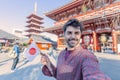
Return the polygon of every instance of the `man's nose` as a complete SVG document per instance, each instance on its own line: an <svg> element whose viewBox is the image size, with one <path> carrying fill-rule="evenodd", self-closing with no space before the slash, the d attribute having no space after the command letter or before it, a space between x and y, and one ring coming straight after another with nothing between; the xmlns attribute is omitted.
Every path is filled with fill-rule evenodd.
<svg viewBox="0 0 120 80"><path fill-rule="evenodd" d="M75 38L75 34L73 32L71 36L73 38Z"/></svg>

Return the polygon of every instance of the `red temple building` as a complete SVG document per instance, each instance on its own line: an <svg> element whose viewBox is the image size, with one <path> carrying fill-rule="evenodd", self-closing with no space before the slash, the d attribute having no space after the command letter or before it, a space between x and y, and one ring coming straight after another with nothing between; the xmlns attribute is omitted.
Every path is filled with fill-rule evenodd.
<svg viewBox="0 0 120 80"><path fill-rule="evenodd" d="M119 50L120 52L119 44L120 46L120 1L118 0L73 0L73 1L67 4L49 12L45 14L48 17L56 21L54 24L54 27L51 27L44 30L44 31L56 34L59 37L58 42L58 48L64 48L65 46L65 45L62 28L64 23L69 19L74 18L78 19L79 21L83 23L83 28L81 44L84 48L91 49L94 51L96 51L105 52L110 51L114 53L120 53Z"/></svg>

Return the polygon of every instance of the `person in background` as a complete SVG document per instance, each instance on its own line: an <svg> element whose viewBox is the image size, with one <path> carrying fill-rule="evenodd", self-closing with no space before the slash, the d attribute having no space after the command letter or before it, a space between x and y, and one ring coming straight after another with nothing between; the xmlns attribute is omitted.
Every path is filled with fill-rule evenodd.
<svg viewBox="0 0 120 80"><path fill-rule="evenodd" d="M14 52L15 51L16 56L17 57L13 58L13 63L11 69L12 71L16 70L16 67L19 61L19 53L20 55L19 43L16 42L13 47Z"/></svg>
<svg viewBox="0 0 120 80"><path fill-rule="evenodd" d="M44 55L43 57L42 55L41 62L44 66L43 65L42 71L44 74L45 75L53 77L57 78L55 79L58 80L111 80L108 76L101 72L99 68L99 64L97 59L95 55L91 52L87 50L82 48L80 44L80 41L82 33L82 27L83 27L81 23L76 19L72 19L68 20L64 25L63 27L64 37L66 42L66 46L68 46L62 51L61 52L58 57L57 65L56 67L51 63L49 58L48 57Z"/></svg>

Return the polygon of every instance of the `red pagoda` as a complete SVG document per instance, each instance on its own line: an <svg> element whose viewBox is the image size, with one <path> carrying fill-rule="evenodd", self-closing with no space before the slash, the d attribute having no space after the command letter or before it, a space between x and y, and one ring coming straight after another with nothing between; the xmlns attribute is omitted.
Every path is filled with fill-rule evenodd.
<svg viewBox="0 0 120 80"><path fill-rule="evenodd" d="M63 33L62 29L63 25L68 19L75 18L79 20L79 21L83 23L83 27L84 29L82 33L82 39L81 44L84 48L91 49L94 51L104 52L108 52L110 51L114 53L119 53L119 49L120 50L118 46L120 43L120 1L118 0L73 0L73 1L61 7L51 11L47 13L46 12L46 16L56 21L54 25L56 26L49 28L48 28L45 30L44 31L56 34L59 36L58 43L58 48L64 48L65 46L63 35Z"/></svg>

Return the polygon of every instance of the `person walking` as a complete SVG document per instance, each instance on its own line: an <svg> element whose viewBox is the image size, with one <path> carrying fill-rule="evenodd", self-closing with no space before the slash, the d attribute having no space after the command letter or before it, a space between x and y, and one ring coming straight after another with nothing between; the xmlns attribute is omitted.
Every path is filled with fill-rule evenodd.
<svg viewBox="0 0 120 80"><path fill-rule="evenodd" d="M13 59L13 63L11 69L13 71L17 70L16 69L16 67L19 61L19 56L20 52L19 47L19 43L16 42L14 46L13 45L13 49L15 52L16 57L14 58Z"/></svg>

